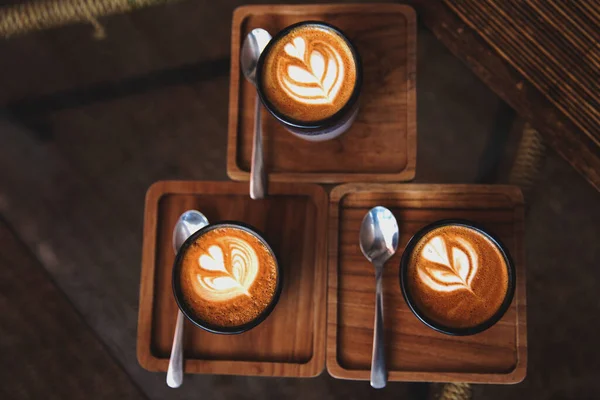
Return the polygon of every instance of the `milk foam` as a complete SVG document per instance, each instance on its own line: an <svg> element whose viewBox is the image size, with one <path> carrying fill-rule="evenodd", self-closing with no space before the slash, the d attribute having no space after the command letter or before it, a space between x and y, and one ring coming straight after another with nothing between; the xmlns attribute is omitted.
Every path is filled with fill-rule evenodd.
<svg viewBox="0 0 600 400"><path fill-rule="evenodd" d="M434 236L423 246L420 256L425 260L430 261L430 263L422 262L418 263L417 272L419 277L423 283L431 289L438 292L451 292L459 290L467 290L472 292L472 282L479 268L479 259L476 251L472 244L463 238L458 236L452 240L455 244L449 249L445 238L441 236Z"/></svg>
<svg viewBox="0 0 600 400"><path fill-rule="evenodd" d="M289 63L287 67L279 70L277 78L281 87L289 97L302 104L309 105L332 104L337 97L345 77L345 71L342 56L337 49L325 42L321 41L309 42L307 38L298 36L284 46L284 51Z"/></svg>
<svg viewBox="0 0 600 400"><path fill-rule="evenodd" d="M256 278L259 270L259 262L256 252L249 243L242 239L235 237L222 237L215 240L215 243L208 248L208 254L202 254L198 259L199 268L196 277L196 284L194 288L199 295L208 301L226 301L242 295L250 296L249 290Z"/></svg>

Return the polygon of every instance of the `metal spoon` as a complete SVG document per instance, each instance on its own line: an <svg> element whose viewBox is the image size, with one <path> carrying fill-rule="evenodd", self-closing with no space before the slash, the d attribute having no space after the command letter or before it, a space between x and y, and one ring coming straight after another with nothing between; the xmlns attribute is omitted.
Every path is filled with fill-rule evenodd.
<svg viewBox="0 0 600 400"><path fill-rule="evenodd" d="M378 389L386 386L387 376L385 357L383 322L383 310L382 281L383 267L386 261L397 251L399 231L397 222L391 211L384 207L378 206L370 210L363 219L360 231L360 248L366 258L374 265L376 274L376 300L373 349L370 382L372 387Z"/></svg>
<svg viewBox="0 0 600 400"><path fill-rule="evenodd" d="M170 358L168 368L166 382L169 387L174 388L181 386L183 379L183 345L184 317L182 312L178 309L176 325ZM207 218L201 213L195 210L190 210L183 213L178 220L173 231L172 241L175 254L177 254L183 243L194 233L209 224Z"/></svg>
<svg viewBox="0 0 600 400"><path fill-rule="evenodd" d="M257 95L255 110L255 121L253 146L251 163L250 184L250 195L252 199L263 199L267 191L267 179L264 166L264 162L262 140L262 133L260 100ZM272 37L265 29L255 28L246 37L243 44L241 52L241 61L242 71L247 80L256 86L256 69L260 55Z"/></svg>

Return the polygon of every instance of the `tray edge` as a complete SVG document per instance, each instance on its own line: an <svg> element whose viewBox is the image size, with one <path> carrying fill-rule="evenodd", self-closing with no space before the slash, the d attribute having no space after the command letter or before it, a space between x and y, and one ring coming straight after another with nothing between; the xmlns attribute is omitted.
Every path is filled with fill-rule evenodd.
<svg viewBox="0 0 600 400"><path fill-rule="evenodd" d="M151 329L153 317L152 312L152 302L154 295L154 283L155 261L153 256L156 252L156 241L158 204L161 198L166 192L168 185L166 181L159 181L152 184L148 189L145 197L142 254L139 293L139 304L136 347L136 354L138 362L144 369L151 371L159 371L161 360L154 355L151 350ZM144 234L148 230L150 235Z"/></svg>

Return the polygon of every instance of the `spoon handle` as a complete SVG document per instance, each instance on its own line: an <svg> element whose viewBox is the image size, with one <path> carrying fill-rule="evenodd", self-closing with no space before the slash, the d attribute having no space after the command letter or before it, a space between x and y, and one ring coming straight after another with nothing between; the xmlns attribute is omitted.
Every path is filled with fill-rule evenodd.
<svg viewBox="0 0 600 400"><path fill-rule="evenodd" d="M183 379L183 345L184 317L182 312L179 310L178 312L171 354L168 367L167 376L167 383L169 387L174 388L181 386Z"/></svg>
<svg viewBox="0 0 600 400"><path fill-rule="evenodd" d="M375 314L374 329L373 348L371 370L370 382L372 387L377 389L384 388L387 382L387 375L385 357L385 355L383 321L383 311L382 280L383 266L375 265L376 273L376 301Z"/></svg>
<svg viewBox="0 0 600 400"><path fill-rule="evenodd" d="M250 197L253 199L261 199L265 197L266 191L266 176L264 166L262 138L261 109L261 102L257 95L256 100L254 134L254 139L251 162L250 191Z"/></svg>

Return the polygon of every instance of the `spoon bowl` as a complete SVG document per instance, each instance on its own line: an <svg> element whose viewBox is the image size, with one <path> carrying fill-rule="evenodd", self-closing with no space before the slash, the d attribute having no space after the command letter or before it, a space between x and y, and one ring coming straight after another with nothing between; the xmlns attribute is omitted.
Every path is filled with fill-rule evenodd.
<svg viewBox="0 0 600 400"><path fill-rule="evenodd" d="M183 213L179 218L174 228L172 241L174 252L177 253L185 241L195 232L209 224L208 220L201 212L194 210L190 210Z"/></svg>
<svg viewBox="0 0 600 400"><path fill-rule="evenodd" d="M384 207L378 206L371 209L364 217L361 225L360 234L360 248L365 257L371 262L383 265L396 252L398 244L398 236L399 232L397 222L391 211Z"/></svg>
<svg viewBox="0 0 600 400"><path fill-rule="evenodd" d="M256 69L260 55L266 46L272 38L268 31L260 28L255 28L246 37L243 44L240 59L243 75L256 87Z"/></svg>

